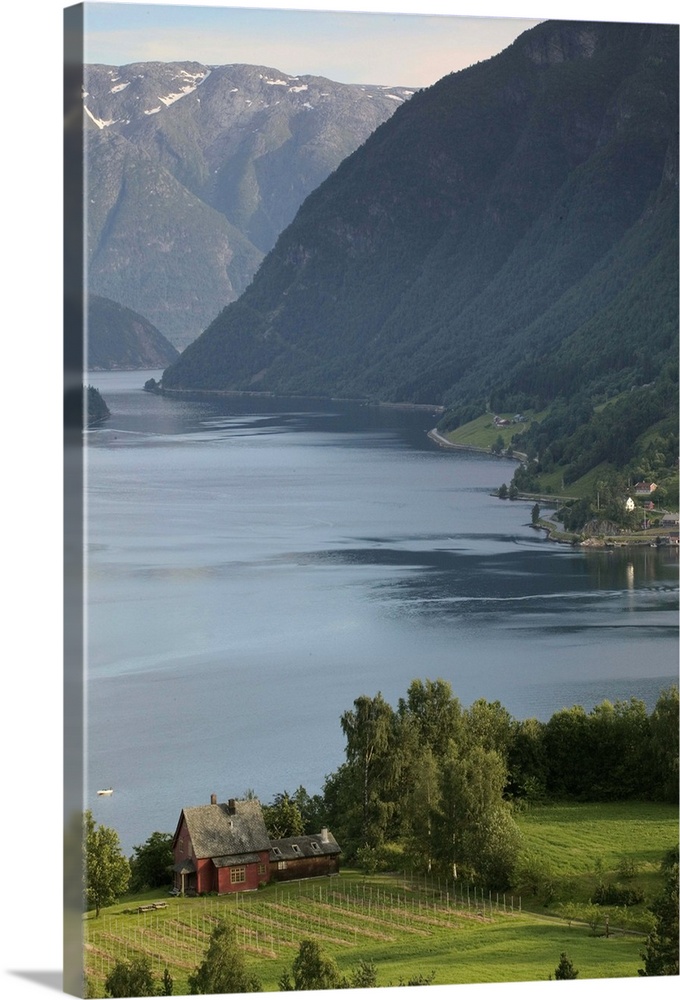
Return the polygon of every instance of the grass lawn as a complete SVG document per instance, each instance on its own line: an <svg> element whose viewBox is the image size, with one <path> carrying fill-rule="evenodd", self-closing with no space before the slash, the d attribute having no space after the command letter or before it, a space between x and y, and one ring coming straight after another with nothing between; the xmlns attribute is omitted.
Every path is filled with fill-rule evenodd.
<svg viewBox="0 0 680 1000"><path fill-rule="evenodd" d="M678 844L678 807L670 804L639 802L618 802L614 803L567 803L532 807L516 817L529 850L543 858L555 882L555 902L588 902L597 885L598 866L604 883L613 882L642 888L648 902L661 892L663 880L659 865L665 853ZM524 906L543 906L543 900L524 897ZM623 878L619 869L622 864L635 873L630 877ZM646 904L631 909L643 911Z"/></svg>

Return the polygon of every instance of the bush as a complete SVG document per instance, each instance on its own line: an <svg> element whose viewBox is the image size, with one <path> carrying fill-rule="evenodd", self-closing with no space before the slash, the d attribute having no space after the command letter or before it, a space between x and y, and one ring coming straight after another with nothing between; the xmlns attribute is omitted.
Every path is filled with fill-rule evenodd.
<svg viewBox="0 0 680 1000"><path fill-rule="evenodd" d="M634 887L628 887L624 886L619 883L610 883L606 884L600 884L593 895L592 902L597 905L632 906L644 902L645 898L644 894L641 889Z"/></svg>
<svg viewBox="0 0 680 1000"><path fill-rule="evenodd" d="M617 872L620 878L625 879L630 879L635 877L639 874L640 864L635 859L629 858L622 858L617 867Z"/></svg>

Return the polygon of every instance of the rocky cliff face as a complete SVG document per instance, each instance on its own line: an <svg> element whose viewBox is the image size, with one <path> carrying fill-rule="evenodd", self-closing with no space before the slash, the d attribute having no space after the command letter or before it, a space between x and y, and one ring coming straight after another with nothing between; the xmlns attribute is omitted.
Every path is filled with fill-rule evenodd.
<svg viewBox="0 0 680 1000"><path fill-rule="evenodd" d="M185 346L202 331L217 313L245 289L262 259L308 194L323 180L413 93L405 88L344 85L318 77L294 77L271 68L244 65L212 67L190 63L142 63L119 67L93 65L86 67L84 104L88 134L87 248L91 291L111 298L142 313L178 346Z"/></svg>

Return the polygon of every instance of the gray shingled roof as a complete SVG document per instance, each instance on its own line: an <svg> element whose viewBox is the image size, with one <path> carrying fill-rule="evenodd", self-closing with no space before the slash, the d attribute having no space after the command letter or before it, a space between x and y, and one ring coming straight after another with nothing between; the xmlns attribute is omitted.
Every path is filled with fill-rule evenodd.
<svg viewBox="0 0 680 1000"><path fill-rule="evenodd" d="M180 862L179 862L174 865L174 871L181 874L187 874L194 873L196 870L193 860L190 859L186 859Z"/></svg>
<svg viewBox="0 0 680 1000"><path fill-rule="evenodd" d="M271 849L269 857L271 861L297 859L341 854L341 850L332 834L326 831L324 840L321 834L308 835L271 840Z"/></svg>
<svg viewBox="0 0 680 1000"><path fill-rule="evenodd" d="M195 856L199 858L220 858L237 855L249 854L270 849L270 840L267 834L260 804L257 800L236 800L234 804L234 813L230 812L228 803L212 804L186 808L183 811Z"/></svg>

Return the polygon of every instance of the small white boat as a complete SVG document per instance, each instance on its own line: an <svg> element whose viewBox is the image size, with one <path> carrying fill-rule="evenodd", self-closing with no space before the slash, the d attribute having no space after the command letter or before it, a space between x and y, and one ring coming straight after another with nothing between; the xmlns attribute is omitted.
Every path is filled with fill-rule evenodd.
<svg viewBox="0 0 680 1000"><path fill-rule="evenodd" d="M111 788L107 788L109 789L101 789L97 791L97 795L100 796L109 796L113 794L113 789Z"/></svg>

